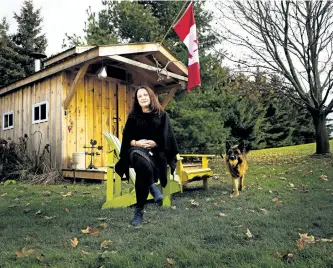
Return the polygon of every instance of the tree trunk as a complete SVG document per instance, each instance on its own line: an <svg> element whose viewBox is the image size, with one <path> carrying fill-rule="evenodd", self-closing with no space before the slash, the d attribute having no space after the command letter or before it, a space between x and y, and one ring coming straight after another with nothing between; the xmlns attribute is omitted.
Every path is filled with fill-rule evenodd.
<svg viewBox="0 0 333 268"><path fill-rule="evenodd" d="M311 113L313 120L314 125L315 127L316 147L316 154L321 154L330 153L329 137L328 136L326 124L326 115L322 114L317 111L312 111Z"/></svg>

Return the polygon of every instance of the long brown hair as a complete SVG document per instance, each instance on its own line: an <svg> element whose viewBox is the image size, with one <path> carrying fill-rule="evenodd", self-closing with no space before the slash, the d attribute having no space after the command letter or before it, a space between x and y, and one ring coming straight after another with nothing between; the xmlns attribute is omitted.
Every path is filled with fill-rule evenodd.
<svg viewBox="0 0 333 268"><path fill-rule="evenodd" d="M139 89L144 89L147 91L150 98L150 103L149 107L152 111L152 112L156 114L160 114L163 110L164 111L156 96L154 92L150 87L144 85L142 86L138 86L135 91L133 104L132 107L132 112L142 112L142 109L138 101L137 94Z"/></svg>

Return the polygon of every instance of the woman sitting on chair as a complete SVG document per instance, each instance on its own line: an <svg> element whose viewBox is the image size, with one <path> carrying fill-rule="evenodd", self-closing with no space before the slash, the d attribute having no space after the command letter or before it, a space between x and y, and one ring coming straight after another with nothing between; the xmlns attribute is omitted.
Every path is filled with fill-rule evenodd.
<svg viewBox="0 0 333 268"><path fill-rule="evenodd" d="M172 174L175 169L176 163L176 156L179 150L177 144L168 114L163 109L153 91L148 86L141 86L136 89L133 106L132 110L129 115L123 132L123 136L120 154L120 159L116 165L115 170L122 178L124 174L129 178L129 167L135 168L136 176L135 184L136 196L136 204L134 216L131 225L136 226L143 222L143 209L150 192L154 198L154 202L162 205L163 200L163 196L159 189L156 187L155 183L159 179L163 188L167 183L167 164L170 165Z"/></svg>

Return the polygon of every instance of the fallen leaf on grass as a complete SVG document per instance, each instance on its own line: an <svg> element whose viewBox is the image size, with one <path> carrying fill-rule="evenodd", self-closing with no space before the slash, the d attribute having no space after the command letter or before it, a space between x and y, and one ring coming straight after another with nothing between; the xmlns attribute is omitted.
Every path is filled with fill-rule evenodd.
<svg viewBox="0 0 333 268"><path fill-rule="evenodd" d="M196 201L192 199L193 200L190 200L192 206L194 207L198 207L199 206L199 202Z"/></svg>
<svg viewBox="0 0 333 268"><path fill-rule="evenodd" d="M274 252L276 253L273 253L273 256L278 258L287 263L291 263L295 257L295 254L291 253L287 253L283 254L278 252Z"/></svg>
<svg viewBox="0 0 333 268"><path fill-rule="evenodd" d="M104 230L108 228L108 224L106 223L103 223L99 224L99 227L102 227L100 228Z"/></svg>
<svg viewBox="0 0 333 268"><path fill-rule="evenodd" d="M16 255L18 258L30 256L34 254L35 254L36 251L34 249L30 249L24 248L18 251L16 251Z"/></svg>
<svg viewBox="0 0 333 268"><path fill-rule="evenodd" d="M85 255L88 255L89 253L89 252L82 250L80 250L81 253Z"/></svg>
<svg viewBox="0 0 333 268"><path fill-rule="evenodd" d="M44 219L49 220L54 219L52 218L56 218L56 216L44 216Z"/></svg>
<svg viewBox="0 0 333 268"><path fill-rule="evenodd" d="M42 212L42 210L38 210L35 214L36 215L40 215Z"/></svg>
<svg viewBox="0 0 333 268"><path fill-rule="evenodd" d="M72 192L69 192L67 193L61 196L65 197L63 198L71 197L72 196Z"/></svg>
<svg viewBox="0 0 333 268"><path fill-rule="evenodd" d="M333 242L333 238L330 239L322 238L315 241L325 242L332 243Z"/></svg>
<svg viewBox="0 0 333 268"><path fill-rule="evenodd" d="M100 244L101 249L106 249L114 242L111 240L104 240L101 244L101 246Z"/></svg>
<svg viewBox="0 0 333 268"><path fill-rule="evenodd" d="M86 195L88 194L90 194L92 193L88 191L86 191L84 192L82 193Z"/></svg>
<svg viewBox="0 0 333 268"><path fill-rule="evenodd" d="M1 197L7 196L7 193L3 193L2 195L1 193Z"/></svg>
<svg viewBox="0 0 333 268"><path fill-rule="evenodd" d="M101 217L99 218L95 218L100 221L104 221L108 219L105 217Z"/></svg>
<svg viewBox="0 0 333 268"><path fill-rule="evenodd" d="M91 228L88 226L86 229L82 229L81 232L85 234L88 234L89 233Z"/></svg>
<svg viewBox="0 0 333 268"><path fill-rule="evenodd" d="M36 256L36 259L41 263L45 265L43 266L46 267L46 264L44 264L44 259L42 256Z"/></svg>
<svg viewBox="0 0 333 268"><path fill-rule="evenodd" d="M65 210L68 214L70 211L70 209L69 208L65 208Z"/></svg>
<svg viewBox="0 0 333 268"><path fill-rule="evenodd" d="M71 243L71 247L75 248L75 246L76 248L79 242L77 238L75 236L73 240L71 239L70 238Z"/></svg>
<svg viewBox="0 0 333 268"><path fill-rule="evenodd" d="M259 209L262 214L266 215L268 212L266 209L261 208Z"/></svg>
<svg viewBox="0 0 333 268"><path fill-rule="evenodd" d="M311 170L307 171L306 170L303 174L303 176L308 176L306 175L311 174L314 172Z"/></svg>
<svg viewBox="0 0 333 268"><path fill-rule="evenodd" d="M315 239L314 236L308 236L308 234L306 233L304 234L299 234L300 238L300 239L297 240L297 247L300 249L304 248L306 244L313 244L317 242L331 243L333 242L333 238L327 239L329 238L321 238Z"/></svg>
<svg viewBox="0 0 333 268"><path fill-rule="evenodd" d="M91 235L92 236L99 236L100 234L99 230L92 228L88 226L86 229L81 230L82 233Z"/></svg>
<svg viewBox="0 0 333 268"><path fill-rule="evenodd" d="M321 174L320 179L324 181L328 181L328 179L327 175L322 175Z"/></svg>
<svg viewBox="0 0 333 268"><path fill-rule="evenodd" d="M297 240L297 247L300 249L305 248L303 247L307 244L311 244L315 243L315 239L314 236L308 236L308 234L306 233L304 234L299 234L300 238L300 239Z"/></svg>
<svg viewBox="0 0 333 268"><path fill-rule="evenodd" d="M277 198L273 198L272 200L276 205L280 205L282 201L278 198L276 197Z"/></svg>
<svg viewBox="0 0 333 268"><path fill-rule="evenodd" d="M294 186L294 184L293 183L289 183L289 186L293 188Z"/></svg>
<svg viewBox="0 0 333 268"><path fill-rule="evenodd" d="M245 233L247 237L251 239L252 237L253 239L253 236L249 229L247 229L246 233Z"/></svg>
<svg viewBox="0 0 333 268"><path fill-rule="evenodd" d="M219 213L218 216L221 217L225 217L228 216L224 213Z"/></svg>
<svg viewBox="0 0 333 268"><path fill-rule="evenodd" d="M172 265L175 263L174 259L170 258L167 258L167 263L168 267L174 266Z"/></svg>

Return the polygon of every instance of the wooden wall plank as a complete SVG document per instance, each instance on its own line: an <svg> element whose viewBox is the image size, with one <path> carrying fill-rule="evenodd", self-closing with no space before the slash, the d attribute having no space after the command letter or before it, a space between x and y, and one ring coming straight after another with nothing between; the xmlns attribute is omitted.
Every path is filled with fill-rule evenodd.
<svg viewBox="0 0 333 268"><path fill-rule="evenodd" d="M87 83L86 92L87 92L86 97L86 145L90 147L90 140L94 138L94 129L93 127L95 123L94 108L94 82L94 78L87 75L86 79ZM90 156L86 156L86 168L89 164L90 162Z"/></svg>
<svg viewBox="0 0 333 268"><path fill-rule="evenodd" d="M102 125L101 127L102 121L102 109L101 105L102 93L102 81L98 79L94 78L94 126L93 139L97 140L97 145L101 145L102 131ZM93 164L96 166L101 166L101 157L99 156L94 156L93 159ZM95 153L98 150L94 150Z"/></svg>
<svg viewBox="0 0 333 268"><path fill-rule="evenodd" d="M30 119L31 124L31 131L29 140L30 148L33 157L35 160L38 150L38 148L37 143L38 145L37 138L39 141L40 137L40 134L35 132L39 130L37 124L32 124L32 119ZM32 85L31 104L30 108L31 112L31 116L32 114L32 105L33 105L39 102L39 100L37 96L36 95L37 90L38 92L37 86L39 89L39 83L36 83Z"/></svg>
<svg viewBox="0 0 333 268"><path fill-rule="evenodd" d="M112 134L117 136L118 131L117 126L117 96L116 87L116 83L111 83L109 89L110 89L109 93L111 106L110 109L110 116L112 124L111 125L111 132Z"/></svg>
<svg viewBox="0 0 333 268"><path fill-rule="evenodd" d="M78 151L77 146L77 93L75 92L74 96L68 108L70 112L69 113L69 119L70 117L67 127L68 135L69 141L68 139L69 147L69 156L71 159L72 162L72 156L73 152L77 152ZM74 78L74 74L71 74L71 82ZM68 130L68 126L70 126L72 127L70 131Z"/></svg>
<svg viewBox="0 0 333 268"><path fill-rule="evenodd" d="M69 125L70 116L69 115L69 110L64 110L63 105L61 108L63 117L61 133L62 133L62 168L71 168L70 162L71 162L70 154L69 149L69 138L68 136L69 134L67 126ZM59 88L62 88L61 93L61 104L63 104L64 99L69 89L69 84L70 76L68 72L63 72L62 74L60 83Z"/></svg>
<svg viewBox="0 0 333 268"><path fill-rule="evenodd" d="M76 147L77 152L83 152L84 150L83 146L86 144L86 137L85 133L86 129L85 124L85 119L86 115L85 110L85 98L86 91L84 87L84 80L78 81L76 93L77 113L76 123L77 127L77 149Z"/></svg>
<svg viewBox="0 0 333 268"><path fill-rule="evenodd" d="M103 150L101 152L101 164L102 166L106 166L106 159L107 161L106 153L108 150L108 144L105 138L104 137L103 132L110 132L111 130L111 125L112 121L110 117L110 103L111 105L110 99L109 88L110 82L106 80L102 82L102 97L101 101L102 105L102 111L101 138L101 145L103 146Z"/></svg>
<svg viewBox="0 0 333 268"><path fill-rule="evenodd" d="M75 122L76 118L76 112L75 108L76 100L74 99L70 104L67 110L66 121L64 128L67 138L67 145L66 143L67 151L67 166L71 168L72 157L72 153L76 151L75 145L76 137L76 126ZM74 78L72 73L68 72L67 74L66 72L66 81L64 81L66 84L66 92L62 92L65 96L67 95L71 84ZM71 127L71 129L68 128Z"/></svg>
<svg viewBox="0 0 333 268"><path fill-rule="evenodd" d="M29 139L29 142L27 142L27 149L30 153L31 151L31 146L30 142L32 131L32 97L33 87L34 86L30 85L26 88L22 89L23 90L24 100L25 105L23 110L24 112L21 120L23 121L24 120L26 122L23 122L23 133L28 135Z"/></svg>
<svg viewBox="0 0 333 268"><path fill-rule="evenodd" d="M127 116L127 108L126 89L126 85L124 85L118 84L118 99L119 117L119 137L121 141L122 139L122 135L124 127L126 122Z"/></svg>
<svg viewBox="0 0 333 268"><path fill-rule="evenodd" d="M62 94L63 90L63 77L62 73L61 73L56 76L56 80L55 89L53 92L53 96L56 100L57 101L53 101L56 105L56 119L54 123L56 124L56 140L55 138L56 146L56 156L54 160L56 162L56 166L60 169L62 167L63 159L63 145L62 147L63 139L63 126L64 112L62 104L62 100L63 96Z"/></svg>
<svg viewBox="0 0 333 268"><path fill-rule="evenodd" d="M57 124L60 124L60 122L57 122L59 118L57 111L56 90L57 92L57 77L53 76L49 81L49 86L48 84L49 90L49 134L50 138L49 142L50 146L50 159L51 165L52 167L56 165L56 160L57 150L58 146L60 146L57 142L57 137L60 133L57 133Z"/></svg>

